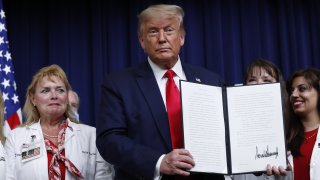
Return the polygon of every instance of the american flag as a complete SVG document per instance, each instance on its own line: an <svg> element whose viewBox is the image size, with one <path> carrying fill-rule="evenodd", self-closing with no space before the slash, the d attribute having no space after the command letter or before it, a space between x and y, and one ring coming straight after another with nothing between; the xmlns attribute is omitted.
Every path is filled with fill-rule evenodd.
<svg viewBox="0 0 320 180"><path fill-rule="evenodd" d="M2 93L3 98L5 107L4 108L5 115L4 130L4 135L6 136L8 132L16 126L21 124L22 120L20 104L16 90L16 85L14 77L14 73L11 55L9 49L9 44L7 34L6 22L5 17L5 13L3 9L3 5L2 0L0 0L0 86Z"/></svg>

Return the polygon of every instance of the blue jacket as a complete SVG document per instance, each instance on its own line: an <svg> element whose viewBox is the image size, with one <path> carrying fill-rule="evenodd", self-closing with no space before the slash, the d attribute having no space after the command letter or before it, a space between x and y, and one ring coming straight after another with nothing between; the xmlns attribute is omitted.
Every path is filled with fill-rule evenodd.
<svg viewBox="0 0 320 180"><path fill-rule="evenodd" d="M141 65L108 75L102 85L102 90L100 112L96 121L97 133L97 146L103 158L114 165L115 169L115 179L152 179L154 176L155 167L158 160L161 155L168 153L172 150L168 120L166 109L157 83L152 70L148 62L141 64ZM203 68L181 63L188 81L200 81L205 84L220 85L221 83L219 76Z"/></svg>

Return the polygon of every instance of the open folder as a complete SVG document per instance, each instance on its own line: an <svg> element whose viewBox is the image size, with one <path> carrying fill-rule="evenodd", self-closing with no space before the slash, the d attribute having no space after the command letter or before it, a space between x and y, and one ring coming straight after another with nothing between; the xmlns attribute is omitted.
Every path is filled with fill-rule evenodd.
<svg viewBox="0 0 320 180"><path fill-rule="evenodd" d="M267 164L286 167L287 165L284 124L284 118L282 96L280 83L275 83L255 85L228 87L221 87L189 82L185 81L180 81L180 88L182 109L184 148L190 151L195 161L195 166L190 171L223 174L235 174L266 171Z"/></svg>

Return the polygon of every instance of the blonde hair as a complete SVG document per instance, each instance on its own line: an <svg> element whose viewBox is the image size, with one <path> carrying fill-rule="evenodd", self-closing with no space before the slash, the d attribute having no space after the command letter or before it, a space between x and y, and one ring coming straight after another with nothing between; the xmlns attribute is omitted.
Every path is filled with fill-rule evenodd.
<svg viewBox="0 0 320 180"><path fill-rule="evenodd" d="M55 64L49 66L47 66L40 69L33 77L31 84L28 86L26 96L26 100L23 108L23 112L25 119L26 117L26 123L25 121L24 125L30 125L39 121L40 117L40 115L37 109L33 104L31 101L31 97L33 97L34 96L37 84L47 76L50 80L52 77L56 77L60 79L61 79L65 86L67 92L71 90L72 89L70 84L65 73L61 67ZM72 112L70 105L68 103L67 108L65 113L65 117L70 119L73 122L78 122Z"/></svg>
<svg viewBox="0 0 320 180"><path fill-rule="evenodd" d="M166 18L168 19L173 18L177 18L180 24L180 30L184 36L185 34L185 29L183 23L184 12L182 8L180 6L174 5L163 4L160 4L156 5L152 5L150 6L146 9L141 12L138 16L138 35L139 37L142 36L143 32L143 28L146 22L150 19L156 17Z"/></svg>
<svg viewBox="0 0 320 180"><path fill-rule="evenodd" d="M0 90L0 140L3 145L5 141L5 138L3 133L4 119L4 103L2 95L2 93Z"/></svg>

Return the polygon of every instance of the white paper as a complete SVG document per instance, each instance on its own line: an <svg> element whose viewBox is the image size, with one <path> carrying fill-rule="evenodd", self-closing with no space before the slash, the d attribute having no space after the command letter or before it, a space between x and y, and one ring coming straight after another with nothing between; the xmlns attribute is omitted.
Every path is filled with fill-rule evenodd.
<svg viewBox="0 0 320 180"><path fill-rule="evenodd" d="M285 148L283 116L281 96L281 88L279 83L274 84L270 84L250 86L232 87L227 88L229 124L231 146L232 168L232 173L237 173L249 171L261 171L265 170L267 164L286 167L286 156L283 156L286 152Z"/></svg>
<svg viewBox="0 0 320 180"><path fill-rule="evenodd" d="M265 171L268 164L286 167L286 153L284 137L284 132L280 83L250 86L227 87L227 98L229 125L230 146L231 150L230 156L232 172L230 174L260 171ZM194 158L196 166L190 171L228 174L226 137L225 126L222 91L222 87L219 87L181 81L181 93L184 139L185 149L189 150Z"/></svg>
<svg viewBox="0 0 320 180"><path fill-rule="evenodd" d="M196 164L192 171L203 172L212 172L227 173L227 169L225 135L225 129L223 113L221 88L219 87L210 86L199 84L185 82L181 82L182 95L183 123L185 149L190 151Z"/></svg>

